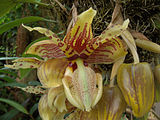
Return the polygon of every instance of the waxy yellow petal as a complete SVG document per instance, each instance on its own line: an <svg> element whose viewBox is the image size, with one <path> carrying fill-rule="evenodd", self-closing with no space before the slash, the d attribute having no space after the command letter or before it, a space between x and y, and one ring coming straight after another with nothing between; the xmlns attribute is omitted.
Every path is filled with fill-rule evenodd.
<svg viewBox="0 0 160 120"><path fill-rule="evenodd" d="M120 120L123 112L125 111L126 107L126 103L120 90L117 86L112 87L106 86L104 86L104 91L103 95L101 99L95 107L89 112L84 111L76 110L67 117L66 120L97 120Z"/></svg>
<svg viewBox="0 0 160 120"><path fill-rule="evenodd" d="M82 110L88 111L92 110L90 109L95 106L100 99L102 94L102 77L99 73L95 73L90 67L86 67L84 66L82 61L80 60L78 60L78 62L76 61L78 68L73 72L70 67L67 68L65 74L65 75L62 81L63 83L66 96L70 103L74 105L76 107Z"/></svg>
<svg viewBox="0 0 160 120"><path fill-rule="evenodd" d="M129 22L128 18L127 21L126 19L122 25L113 25L108 28L101 33L101 35L94 38L91 44L88 44L86 48L82 53L87 56L91 55L94 51L96 49L101 46L101 45L110 41L114 41L112 40L115 39L120 35L127 29Z"/></svg>
<svg viewBox="0 0 160 120"><path fill-rule="evenodd" d="M64 42L68 44L79 54L85 49L87 44L91 42L93 37L92 32L91 25L93 18L96 14L96 11L91 8L87 10L79 15L76 22L74 26L67 34L64 39Z"/></svg>
<svg viewBox="0 0 160 120"><path fill-rule="evenodd" d="M57 109L59 112L67 111L66 104L65 105L66 99L64 92L63 86L58 86L60 87L54 87L49 89L48 94L48 104L51 109L52 109L55 113Z"/></svg>
<svg viewBox="0 0 160 120"><path fill-rule="evenodd" d="M141 117L145 115L151 108L154 102L155 89L154 84L154 80L152 71L149 64L147 63L140 63L136 64L122 64L119 68L117 75L117 79L118 85L119 86L128 105L132 108L133 112L133 115L137 117Z"/></svg>
<svg viewBox="0 0 160 120"><path fill-rule="evenodd" d="M111 38L113 39L109 40L105 43L99 46L86 60L86 62L94 64L110 64L125 56L127 53L126 47L121 39L117 38Z"/></svg>
<svg viewBox="0 0 160 120"><path fill-rule="evenodd" d="M35 58L31 58L33 57L29 58L20 58L13 61L11 61L15 64L11 65L6 65L4 66L10 68L14 69L18 69L23 68L23 69L28 68L37 68L44 62L42 60Z"/></svg>
<svg viewBox="0 0 160 120"><path fill-rule="evenodd" d="M160 45L157 44L150 41L138 39L135 40L137 46L146 50L156 53L160 53Z"/></svg>
<svg viewBox="0 0 160 120"><path fill-rule="evenodd" d="M65 55L69 57L70 55L74 53L73 49L67 44L63 42L65 41L60 40L56 34L49 30L45 28L40 27L36 27L32 28L28 26L23 25L23 27L24 27L30 31L36 30L36 31L40 32L40 33L45 35L46 36L50 38L48 39L51 39L54 43L55 44L60 48L58 49L61 49L64 53Z"/></svg>
<svg viewBox="0 0 160 120"><path fill-rule="evenodd" d="M53 120L54 116L55 116L55 112L51 111L53 110L49 108L51 107L48 106L48 102L47 95L43 95L40 99L39 101L38 108L40 116L42 119L43 120Z"/></svg>
<svg viewBox="0 0 160 120"><path fill-rule="evenodd" d="M68 64L67 60L64 58L57 58L55 59L51 59L46 61L42 64L41 65L38 69L37 74L40 81L43 86L48 88L52 87L56 87L62 85L62 79L64 75L65 70Z"/></svg>
<svg viewBox="0 0 160 120"><path fill-rule="evenodd" d="M59 47L53 42L55 41L49 40L45 40L37 42L30 46L26 52L24 53L27 54L32 54L37 55L45 59L57 58L61 58L66 56L65 55L61 49L59 49Z"/></svg>

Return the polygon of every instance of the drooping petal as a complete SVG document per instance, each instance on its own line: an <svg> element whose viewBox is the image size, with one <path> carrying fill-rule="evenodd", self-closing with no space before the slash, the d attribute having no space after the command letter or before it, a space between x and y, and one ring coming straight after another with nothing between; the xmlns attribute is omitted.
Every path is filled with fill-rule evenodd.
<svg viewBox="0 0 160 120"><path fill-rule="evenodd" d="M86 60L88 63L101 64L108 64L112 63L125 56L127 53L126 47L121 39L117 38L112 38L111 40L107 40L107 42L99 46Z"/></svg>
<svg viewBox="0 0 160 120"><path fill-rule="evenodd" d="M126 103L120 90L117 86L113 87L105 86L103 95L101 99L98 103L94 108L94 109L89 112L77 110L75 112L71 113L72 114L65 119L67 120L120 120L123 112L125 111L126 107Z"/></svg>
<svg viewBox="0 0 160 120"><path fill-rule="evenodd" d="M45 59L57 58L61 58L66 56L65 55L61 49L59 49L59 47L53 42L55 41L49 40L45 40L37 42L30 46L26 52L24 53L27 54L34 54L39 56Z"/></svg>
<svg viewBox="0 0 160 120"><path fill-rule="evenodd" d="M62 81L64 86L64 90L67 98L69 102L75 106L76 107L82 110L90 111L92 107L94 107L100 99L102 94L102 77L99 73L95 73L90 67L86 67L84 66L82 61L81 60L77 60L77 64L78 68L73 72L69 66L66 70L65 75Z"/></svg>
<svg viewBox="0 0 160 120"><path fill-rule="evenodd" d="M61 49L67 57L73 56L75 54L73 49L67 44L63 41L60 40L56 34L49 30L45 28L40 27L36 27L32 28L28 26L23 25L23 27L24 27L30 31L36 30L36 31L40 32L40 33L45 35L51 39L54 43L55 44L60 48L58 49Z"/></svg>
<svg viewBox="0 0 160 120"><path fill-rule="evenodd" d="M15 64L11 65L6 65L4 66L10 68L14 69L18 69L23 68L23 69L28 68L37 68L44 62L41 60L36 58L30 57L32 58L20 58L13 61L11 61Z"/></svg>
<svg viewBox="0 0 160 120"><path fill-rule="evenodd" d="M74 26L67 34L64 39L64 42L68 44L79 54L85 49L87 44L92 41L93 36L92 33L91 25L93 18L96 14L96 11L91 8L87 10L79 15L76 22Z"/></svg>
<svg viewBox="0 0 160 120"><path fill-rule="evenodd" d="M67 111L66 104L65 105L66 98L64 92L63 86L58 86L60 87L54 87L49 89L48 94L48 104L51 109L52 109L55 113L57 109L59 112Z"/></svg>
<svg viewBox="0 0 160 120"><path fill-rule="evenodd" d="M156 102L160 102L160 65L157 65L154 69L155 85L156 90L155 88L156 91Z"/></svg>
<svg viewBox="0 0 160 120"><path fill-rule="evenodd" d="M107 44L108 41L112 41L112 40L117 38L117 36L119 36L122 32L123 34L124 29L125 31L128 26L129 22L128 18L126 21L124 21L123 25L114 25L110 27L103 31L101 35L94 38L91 44L87 45L86 49L82 52L83 56L88 56L92 54L94 50L101 46L101 45L105 43Z"/></svg>
<svg viewBox="0 0 160 120"><path fill-rule="evenodd" d="M157 44L150 41L138 39L135 40L137 46L146 50L156 53L160 53L160 45Z"/></svg>
<svg viewBox="0 0 160 120"><path fill-rule="evenodd" d="M55 59L50 59L46 61L42 64L41 65L38 69L37 74L40 81L43 86L48 88L52 87L56 87L62 85L62 79L64 75L65 70L68 64L67 60L64 58L57 58Z"/></svg>
<svg viewBox="0 0 160 120"><path fill-rule="evenodd" d="M127 104L131 107L133 111L133 115L137 117L141 117L145 115L151 108L154 102L155 90L153 74L149 64L144 62L145 63L129 64L122 64L119 68L117 75L117 81L118 85L120 88Z"/></svg>
<svg viewBox="0 0 160 120"><path fill-rule="evenodd" d="M52 111L52 109L50 109L49 105L48 107L48 103L47 100L48 102L47 95L43 95L40 99L39 101L38 108L40 116L42 119L43 120L53 120L54 116L55 116L55 112Z"/></svg>

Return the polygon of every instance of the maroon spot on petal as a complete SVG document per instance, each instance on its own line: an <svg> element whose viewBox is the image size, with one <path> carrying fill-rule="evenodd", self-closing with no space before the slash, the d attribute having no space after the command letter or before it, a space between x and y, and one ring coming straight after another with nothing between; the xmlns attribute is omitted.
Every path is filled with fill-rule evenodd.
<svg viewBox="0 0 160 120"><path fill-rule="evenodd" d="M88 57L86 54L82 53L81 55L80 53L80 58L85 59L89 58Z"/></svg>
<svg viewBox="0 0 160 120"><path fill-rule="evenodd" d="M62 47L64 44L60 42L59 44L58 42L58 47Z"/></svg>
<svg viewBox="0 0 160 120"><path fill-rule="evenodd" d="M73 56L68 58L68 60L71 60L69 61L77 59L79 56L76 54L74 55Z"/></svg>
<svg viewBox="0 0 160 120"><path fill-rule="evenodd" d="M73 63L71 62L69 62L68 66L71 67L72 67Z"/></svg>
<svg viewBox="0 0 160 120"><path fill-rule="evenodd" d="M24 65L22 64L18 65L20 66Z"/></svg>
<svg viewBox="0 0 160 120"><path fill-rule="evenodd" d="M33 68L35 66L31 65L30 64L30 68Z"/></svg>
<svg viewBox="0 0 160 120"><path fill-rule="evenodd" d="M57 41L62 41L59 39L57 39Z"/></svg>
<svg viewBox="0 0 160 120"><path fill-rule="evenodd" d="M84 66L88 66L88 64L85 60L84 62Z"/></svg>
<svg viewBox="0 0 160 120"><path fill-rule="evenodd" d="M49 39L52 39L52 36L49 36Z"/></svg>

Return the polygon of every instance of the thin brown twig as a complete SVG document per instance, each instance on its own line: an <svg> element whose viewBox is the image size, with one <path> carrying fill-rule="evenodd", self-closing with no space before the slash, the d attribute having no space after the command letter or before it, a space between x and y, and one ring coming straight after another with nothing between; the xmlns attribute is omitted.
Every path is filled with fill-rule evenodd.
<svg viewBox="0 0 160 120"><path fill-rule="evenodd" d="M58 0L54 0L61 8L62 10L66 12L67 15L69 15L68 11L67 10L64 6L64 5L61 4ZM53 6L54 3L50 0L50 1Z"/></svg>

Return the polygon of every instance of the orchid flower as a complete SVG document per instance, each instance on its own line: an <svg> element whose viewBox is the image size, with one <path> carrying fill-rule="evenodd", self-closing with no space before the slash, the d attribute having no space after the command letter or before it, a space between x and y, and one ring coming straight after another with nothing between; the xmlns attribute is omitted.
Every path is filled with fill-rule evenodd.
<svg viewBox="0 0 160 120"><path fill-rule="evenodd" d="M35 30L47 36L49 39L38 42L32 45L26 52L26 54L32 54L40 56L43 60L35 58L20 58L14 61L14 65L7 65L5 66L13 69L26 68L37 68L38 77L43 86L48 89L47 93L41 97L39 104L39 111L40 115L43 119L50 120L50 117L56 119L54 116L59 116L60 113L65 113L65 111L73 109L72 105L80 110L87 111L91 111L93 107L97 104L100 99L102 95L103 87L102 81L102 77L100 73L96 73L90 66L90 64L108 64L113 63L127 54L127 52L122 41L118 37L128 26L129 20L124 21L123 25L115 25L111 26L105 30L97 37L93 37L91 24L93 19L97 12L91 8L90 8L79 15L75 24L71 29L66 35L62 41L56 34L49 30L45 28L37 27L32 28L28 26L23 25L27 30L31 31ZM43 116L51 116L47 118ZM71 104L66 104L67 101ZM55 113L51 115L52 111Z"/></svg>

